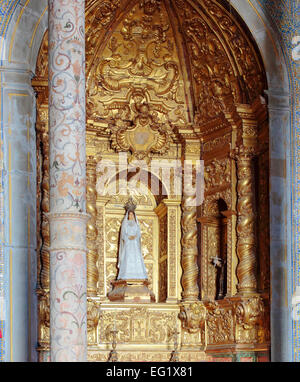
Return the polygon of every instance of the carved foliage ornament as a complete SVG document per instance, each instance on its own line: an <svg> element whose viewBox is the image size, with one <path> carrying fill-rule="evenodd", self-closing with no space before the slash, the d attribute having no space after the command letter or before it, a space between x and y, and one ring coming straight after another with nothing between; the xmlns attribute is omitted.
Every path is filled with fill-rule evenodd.
<svg viewBox="0 0 300 382"><path fill-rule="evenodd" d="M147 15L153 15L156 10L160 8L159 7L161 2L161 0L141 0L140 3L140 7L144 9L144 13Z"/></svg>
<svg viewBox="0 0 300 382"><path fill-rule="evenodd" d="M153 131L148 130L148 134L154 131L161 131L160 137L164 136L161 126L157 125L158 120L163 125L175 124L182 126L186 125L188 107L185 106L184 83L177 51L175 47L175 39L167 11L163 2L156 0L142 0L127 12L120 24L115 27L108 39L100 39L95 50L100 53L95 55L89 65L88 86L88 113L90 118L94 120L100 119L105 122L116 117L123 128L134 127L142 129L142 123L139 119L139 114L146 112L147 106L155 111L157 121L153 121L147 125L155 127ZM159 144L157 134L153 134L153 138L158 145L165 146L165 138ZM118 136L117 145L123 147L125 143L122 136ZM131 110L132 103L136 103L137 109ZM139 109L142 103L148 104L141 110ZM160 147L156 147L155 151L160 151ZM120 113L124 114L120 119ZM137 121L133 120L138 117Z"/></svg>
<svg viewBox="0 0 300 382"><path fill-rule="evenodd" d="M241 325L245 329L251 329L257 325L261 323L264 317L264 312L265 312L263 299L260 297L253 297L243 301L236 305L236 311L237 323Z"/></svg>
<svg viewBox="0 0 300 382"><path fill-rule="evenodd" d="M47 328L50 328L50 300L49 296L50 296L49 292L42 292L39 299L39 320L41 325Z"/></svg>
<svg viewBox="0 0 300 382"><path fill-rule="evenodd" d="M114 14L116 10L120 5L120 0L112 0L108 1L102 1L97 3L97 12L95 18L103 27L105 27L112 21Z"/></svg>
<svg viewBox="0 0 300 382"><path fill-rule="evenodd" d="M221 160L217 159L214 160L206 166L205 165L205 170L204 175L206 191L207 191L212 188L221 186L225 183L230 183L231 181L231 163L229 158L226 158Z"/></svg>
<svg viewBox="0 0 300 382"><path fill-rule="evenodd" d="M87 302L87 325L88 331L90 331L97 328L98 323L100 318L100 313L99 308L96 302L91 299L88 299Z"/></svg>
<svg viewBox="0 0 300 382"><path fill-rule="evenodd" d="M87 55L94 55L99 41L99 37L103 31L107 30L109 26L113 21L115 17L117 9L120 7L120 0L104 0L100 1L97 1L92 4L86 4L86 51ZM91 65L90 64L89 59L87 62L87 66Z"/></svg>
<svg viewBox="0 0 300 382"><path fill-rule="evenodd" d="M111 343L111 331L115 324L118 331L117 336L117 343L151 344L170 343L170 336L174 327L176 327L176 317L175 312L168 312L154 311L145 307L135 307L129 310L115 311L102 311L101 319L98 328L100 341L103 343Z"/></svg>
<svg viewBox="0 0 300 382"><path fill-rule="evenodd" d="M135 115L132 122L122 118L122 114L120 112L115 118L113 123L110 123L112 147L117 151L131 151L135 159L142 160L148 157L150 153L158 153L162 154L166 153L170 146L172 129L171 126L160 124L156 118L155 113L151 113L150 107L146 102L141 104L134 104L132 108L135 111Z"/></svg>
<svg viewBox="0 0 300 382"><path fill-rule="evenodd" d="M212 0L206 0L198 3L199 8L194 7L188 1L176 0L177 11L180 15L180 20L186 41L192 69L196 99L196 123L201 123L214 118L224 112L232 111L234 102L246 102L253 100L263 91L264 81L259 61L254 49L249 42L245 34L229 13L219 4ZM234 59L228 55L229 49Z"/></svg>
<svg viewBox="0 0 300 382"><path fill-rule="evenodd" d="M233 99L231 85L233 82L233 71L230 62L220 41L204 19L200 15L200 13L196 12L188 2L181 0L176 0L175 3L179 12L185 38L187 42L188 51L192 67L193 78L195 85L197 99L196 102L196 123L201 123L208 120L213 119L227 109L229 105L233 105Z"/></svg>
<svg viewBox="0 0 300 382"><path fill-rule="evenodd" d="M190 333L197 333L200 329L204 329L206 316L206 310L204 304L201 302L196 302L189 305L190 306L181 305L180 308L180 312L178 316L179 318L182 322L182 327Z"/></svg>
<svg viewBox="0 0 300 382"><path fill-rule="evenodd" d="M231 17L220 5L213 1L209 0L203 0L206 8L223 33L226 41L229 45L236 62L239 71L242 75L242 79L239 80L242 90L246 91L248 100L254 100L260 92L261 93L263 89L264 81L259 62L254 51L240 27L234 21Z"/></svg>
<svg viewBox="0 0 300 382"><path fill-rule="evenodd" d="M220 306L215 302L210 302L207 306L207 323L209 343L213 344L216 343L223 343L234 342L234 326L233 313L232 309L225 309Z"/></svg>

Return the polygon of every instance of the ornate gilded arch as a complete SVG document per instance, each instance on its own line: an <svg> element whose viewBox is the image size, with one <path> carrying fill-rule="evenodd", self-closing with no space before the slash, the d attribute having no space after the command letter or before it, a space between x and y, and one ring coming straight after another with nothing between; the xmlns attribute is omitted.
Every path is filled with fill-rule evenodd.
<svg viewBox="0 0 300 382"><path fill-rule="evenodd" d="M237 148L246 146L256 154L255 177L257 216L252 216L252 221L257 220L258 260L262 274L258 290L267 305L269 289L269 258L268 183L268 121L264 91L267 87L266 77L260 54L247 28L225 0L86 0L86 7L87 173L87 209L92 217L88 225L88 287L89 301L94 304L99 296L104 299L110 280L114 275L114 263L109 264L109 277L105 278L105 265L99 254L105 251L104 224L105 208L108 201L97 192L97 162L104 156L117 163L118 152L129 152L137 160L164 159L169 160L204 159L205 203L190 214L201 222L198 226L199 290L203 301L192 306L180 306L185 321L181 327L180 345L199 350L200 345L213 351L219 346L234 348L238 343L247 344L250 340L263 347L268 337L268 328L259 322L250 329L244 329L235 316L237 276L236 269L240 261L237 254L237 226L246 224L249 211L239 208L238 199L251 200L248 192L238 188L239 159L233 155ZM166 312L164 307L143 310L142 316L148 325L145 330L152 345L169 347L168 321L175 327L178 318L180 293L178 293L180 280L180 201L173 195L166 200L160 195L147 206L155 210L161 236L159 265L157 269L161 273L159 302L173 306ZM40 51L33 85L37 94L38 198L37 205L39 213L38 250L40 254L39 266L41 298L40 311L43 318L49 287L49 254L46 249L49 239L49 229L41 214L49 210L48 185L49 181L48 140L48 69L47 64L48 40L46 32ZM215 299L214 269L209 264L210 257L218 254L216 243L219 227L216 220L217 202L221 198L226 202L227 278L227 297L220 302L204 302ZM105 333L109 330L114 313L107 308L102 317L99 332L97 326L98 317L94 308L90 310L89 345L101 341L103 353L93 353L95 358L105 360L104 347L110 342ZM117 322L129 335L120 334L120 340L129 345L141 340L132 328L139 309L133 309L117 318ZM117 211L111 206L109 234L115 241L115 225L119 223L111 216ZM47 344L47 319L40 329L41 343ZM154 327L160 334L160 340L156 339ZM172 279L172 288L168 288L168 277ZM252 269L252 264L246 263L245 269ZM215 328L223 328L224 334L220 334ZM125 318L131 322L129 329Z"/></svg>

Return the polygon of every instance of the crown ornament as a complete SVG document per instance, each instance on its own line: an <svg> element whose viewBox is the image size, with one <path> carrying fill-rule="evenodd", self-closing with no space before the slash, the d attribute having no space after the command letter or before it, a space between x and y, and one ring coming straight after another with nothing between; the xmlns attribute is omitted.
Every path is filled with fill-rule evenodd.
<svg viewBox="0 0 300 382"><path fill-rule="evenodd" d="M130 196L128 200L124 206L124 208L125 208L127 212L134 212L137 206L132 197Z"/></svg>

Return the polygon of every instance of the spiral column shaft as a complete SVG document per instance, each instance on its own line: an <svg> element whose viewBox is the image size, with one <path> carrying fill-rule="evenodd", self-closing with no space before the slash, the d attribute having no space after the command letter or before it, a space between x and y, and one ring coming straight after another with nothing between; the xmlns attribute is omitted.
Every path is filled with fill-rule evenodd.
<svg viewBox="0 0 300 382"><path fill-rule="evenodd" d="M236 157L237 163L237 171L238 181L237 190L238 194L237 211L238 215L237 228L238 241L237 242L237 254L239 259L239 263L237 267L238 287L239 294L244 295L255 293L257 292L257 282L256 237L255 227L256 221L256 213L254 195L254 178L253 165L254 149L242 146L237 151Z"/></svg>
<svg viewBox="0 0 300 382"><path fill-rule="evenodd" d="M200 159L200 147L198 142L194 142L190 144L188 142L185 147L185 152L183 166L183 178L182 211L181 223L182 229L182 236L181 240L182 250L182 268L183 272L181 281L183 289L182 297L184 302L192 302L197 301L199 296L198 277L199 273L198 264L197 229L197 196L195 166L196 160Z"/></svg>

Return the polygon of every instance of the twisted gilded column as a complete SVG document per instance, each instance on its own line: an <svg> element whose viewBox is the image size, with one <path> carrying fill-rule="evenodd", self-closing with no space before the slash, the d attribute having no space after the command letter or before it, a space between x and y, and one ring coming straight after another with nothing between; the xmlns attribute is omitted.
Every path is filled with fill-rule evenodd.
<svg viewBox="0 0 300 382"><path fill-rule="evenodd" d="M237 243L237 254L239 259L239 263L237 267L238 287L238 293L241 295L245 295L252 294L257 292L257 278L256 241L255 225L256 223L256 212L254 194L254 176L253 163L252 163L255 152L253 147L240 146L236 150L234 155L236 160L237 166L238 185L237 186L238 197L237 208L238 217L237 226L237 234L238 238Z"/></svg>
<svg viewBox="0 0 300 382"><path fill-rule="evenodd" d="M97 236L97 209L96 202L97 198L96 183L96 161L93 156L89 156L87 162L86 170L87 184L87 212L91 217L87 225L87 245L88 249L87 258L87 292L89 296L97 296L97 287L99 276L98 268L97 263L98 259Z"/></svg>
<svg viewBox="0 0 300 382"><path fill-rule="evenodd" d="M63 361L72 362L86 361L87 343L86 270L86 198L85 175L86 171L85 154L85 0L49 0L49 118L50 150L50 212L48 216L50 227L50 334L51 362Z"/></svg>
<svg viewBox="0 0 300 382"><path fill-rule="evenodd" d="M49 213L50 208L49 197L49 136L48 131L44 126L41 132L42 150L42 193L41 208L42 214ZM41 286L43 290L49 291L49 283L50 267L49 250L50 242L49 223L45 216L41 216L41 230L42 244L40 257L41 259L41 272L40 276Z"/></svg>
<svg viewBox="0 0 300 382"><path fill-rule="evenodd" d="M196 189L195 184L196 180L195 167L195 160L200 159L200 151L199 142L190 144L186 143L183 167L183 190L181 208L182 206L182 215L181 219L182 235L181 241L182 249L182 268L183 272L181 281L183 289L182 297L184 302L193 302L198 300L199 293L198 282L198 262L197 233L197 202Z"/></svg>

